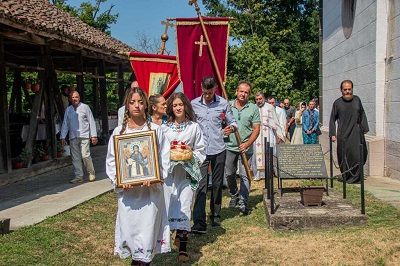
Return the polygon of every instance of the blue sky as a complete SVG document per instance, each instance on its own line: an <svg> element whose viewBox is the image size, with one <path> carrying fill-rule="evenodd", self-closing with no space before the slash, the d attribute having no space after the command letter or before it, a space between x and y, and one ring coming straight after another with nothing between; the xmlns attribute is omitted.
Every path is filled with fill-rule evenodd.
<svg viewBox="0 0 400 266"><path fill-rule="evenodd" d="M107 10L112 4L114 5L112 13L119 13L117 23L111 26L111 35L114 37L131 46L135 46L135 36L143 32L152 38L154 37L159 39L164 32L165 26L161 24L161 21L166 20L166 18L189 17L198 17L194 7L188 4L189 0L109 0L102 4L102 9ZM166 49L171 51L171 55L176 55L175 48L175 34L174 29L168 29L169 40L166 45ZM79 6L84 0L68 0L67 3L74 6ZM207 12L202 4L202 0L198 0L198 2L202 16ZM95 3L95 0L90 0L91 4Z"/></svg>

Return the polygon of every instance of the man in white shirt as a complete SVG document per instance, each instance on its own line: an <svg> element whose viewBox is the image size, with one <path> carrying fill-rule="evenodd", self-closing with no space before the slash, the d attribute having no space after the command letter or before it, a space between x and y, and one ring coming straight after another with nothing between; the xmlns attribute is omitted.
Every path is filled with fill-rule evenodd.
<svg viewBox="0 0 400 266"><path fill-rule="evenodd" d="M89 181L95 181L95 172L90 152L90 142L94 145L96 145L98 141L95 123L93 115L88 105L80 102L80 97L78 91L73 91L70 95L71 104L66 110L61 130L61 136L60 136L62 147L66 144L65 138L68 132L69 132L70 147L71 151L72 162L74 169L75 178L70 181L70 183L80 183L84 181L83 178L82 159L89 176Z"/></svg>

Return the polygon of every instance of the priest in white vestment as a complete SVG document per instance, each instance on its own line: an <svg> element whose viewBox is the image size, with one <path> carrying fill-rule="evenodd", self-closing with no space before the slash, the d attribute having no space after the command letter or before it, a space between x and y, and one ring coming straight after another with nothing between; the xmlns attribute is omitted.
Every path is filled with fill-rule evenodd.
<svg viewBox="0 0 400 266"><path fill-rule="evenodd" d="M284 109L280 107L276 104L276 98L273 96L269 96L267 99L267 103L271 104L275 109L276 113L282 132L285 132L286 130L286 126L287 122L286 117L286 113Z"/></svg>
<svg viewBox="0 0 400 266"><path fill-rule="evenodd" d="M262 92L256 92L255 97L256 103L259 108L260 114L261 124L260 133L257 139L254 144L254 149L256 152L252 155L256 157L252 159L253 164L252 166L254 174L254 180L259 180L264 178L265 166L265 161L264 154L265 150L264 143L265 136L271 145L269 146L274 148L274 156L276 153L276 143L284 142L285 140L284 134L279 121L274 107L266 102L264 96Z"/></svg>

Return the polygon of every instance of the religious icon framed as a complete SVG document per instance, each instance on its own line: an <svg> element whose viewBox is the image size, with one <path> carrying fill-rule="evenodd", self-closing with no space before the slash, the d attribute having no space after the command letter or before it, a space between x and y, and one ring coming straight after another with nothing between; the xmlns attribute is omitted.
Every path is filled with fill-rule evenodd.
<svg viewBox="0 0 400 266"><path fill-rule="evenodd" d="M122 135L115 135L114 138L115 160L117 180L116 185L118 187L123 187L124 184L130 184L135 186L142 185L144 181L150 181L150 183L154 183L161 182L158 154L158 148L156 140L156 134L154 130L144 131Z"/></svg>

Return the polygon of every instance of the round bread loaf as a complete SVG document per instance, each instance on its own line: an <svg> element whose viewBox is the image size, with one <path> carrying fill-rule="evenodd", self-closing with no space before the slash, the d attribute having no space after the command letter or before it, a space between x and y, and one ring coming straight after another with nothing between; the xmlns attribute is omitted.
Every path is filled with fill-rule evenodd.
<svg viewBox="0 0 400 266"><path fill-rule="evenodd" d="M174 141L171 146L170 157L171 161L184 161L189 160L192 158L193 154L192 150L190 146L185 144L184 142L180 143Z"/></svg>

